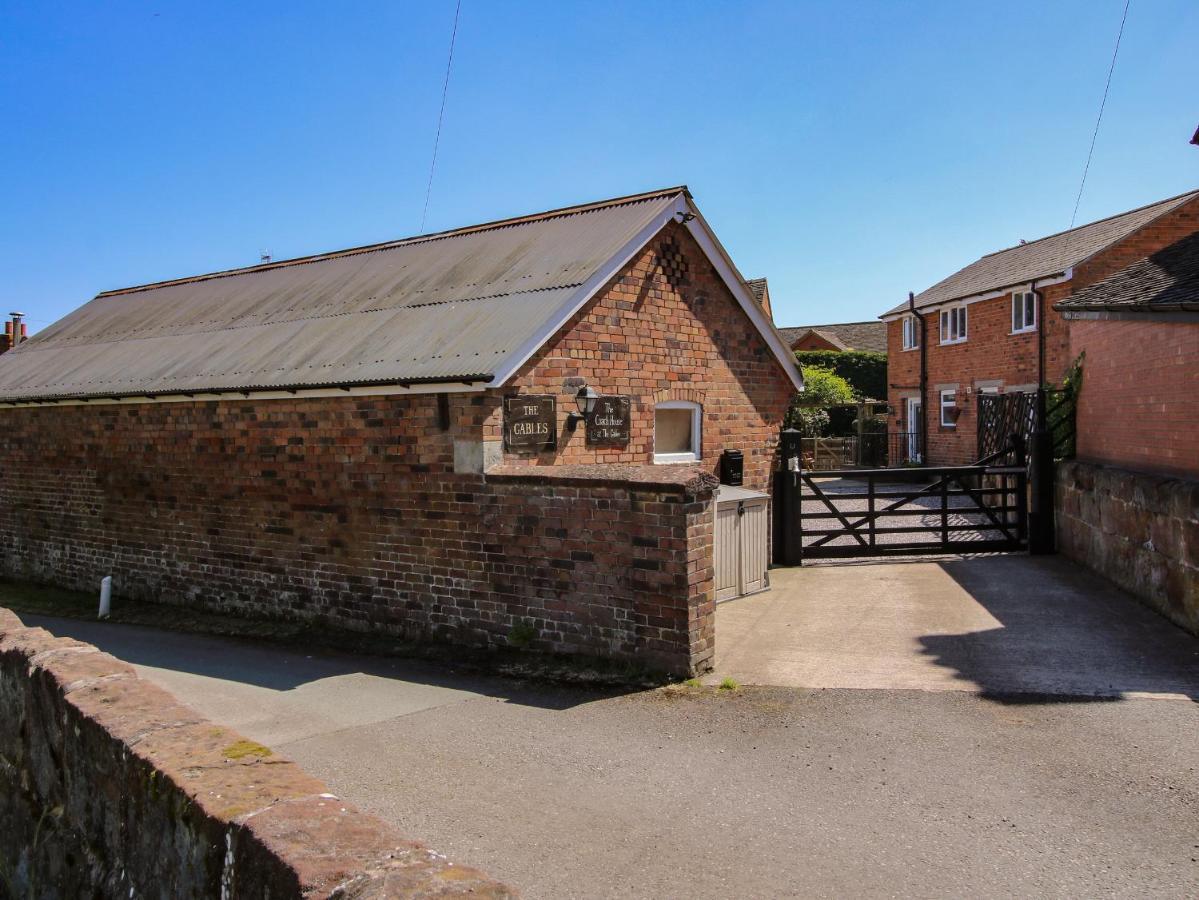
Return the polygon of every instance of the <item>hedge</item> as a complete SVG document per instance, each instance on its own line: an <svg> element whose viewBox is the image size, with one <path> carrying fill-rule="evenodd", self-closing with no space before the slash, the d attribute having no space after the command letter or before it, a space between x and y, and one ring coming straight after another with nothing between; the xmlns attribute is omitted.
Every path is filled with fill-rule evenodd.
<svg viewBox="0 0 1199 900"><path fill-rule="evenodd" d="M859 398L886 401L888 395L887 382L887 355L881 352L855 351L804 350L794 353L801 367L817 367L829 369L846 380L857 393Z"/></svg>

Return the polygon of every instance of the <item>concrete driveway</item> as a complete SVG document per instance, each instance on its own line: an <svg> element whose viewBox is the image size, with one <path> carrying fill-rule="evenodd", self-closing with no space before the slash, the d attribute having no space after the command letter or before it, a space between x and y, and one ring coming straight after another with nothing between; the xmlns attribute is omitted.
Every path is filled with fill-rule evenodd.
<svg viewBox="0 0 1199 900"><path fill-rule="evenodd" d="M1103 580L1060 557L1031 557L1014 555L918 562L874 562L771 570L771 591L725 603L717 608L716 671L707 681L714 683L727 676L745 684L799 687L978 692L990 696L1038 694L1107 697L1199 698L1199 641Z"/></svg>

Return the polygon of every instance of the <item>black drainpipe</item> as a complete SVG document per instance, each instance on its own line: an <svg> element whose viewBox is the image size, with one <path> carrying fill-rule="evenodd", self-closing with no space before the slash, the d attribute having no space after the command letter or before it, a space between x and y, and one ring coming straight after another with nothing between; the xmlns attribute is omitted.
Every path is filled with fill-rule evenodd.
<svg viewBox="0 0 1199 900"><path fill-rule="evenodd" d="M1035 278L1030 284L1030 290L1036 298L1037 331L1038 347L1038 389L1045 385L1045 333L1044 302L1043 292L1037 290Z"/></svg>
<svg viewBox="0 0 1199 900"><path fill-rule="evenodd" d="M1035 555L1053 553L1055 548L1054 483L1054 465L1052 457L1051 437L1048 430L1047 415L1045 364L1046 340L1046 325L1043 293L1037 289L1035 278L1030 284L1030 290L1036 298L1038 357L1038 380L1035 403L1035 420L1031 446L1031 483L1029 517L1029 552Z"/></svg>
<svg viewBox="0 0 1199 900"><path fill-rule="evenodd" d="M928 449L927 444L927 397L926 320L924 315L917 310L914 299L914 293L909 291L909 310L919 323L920 327L919 347L920 357L920 398L921 420L918 424L919 444L921 463L925 462Z"/></svg>

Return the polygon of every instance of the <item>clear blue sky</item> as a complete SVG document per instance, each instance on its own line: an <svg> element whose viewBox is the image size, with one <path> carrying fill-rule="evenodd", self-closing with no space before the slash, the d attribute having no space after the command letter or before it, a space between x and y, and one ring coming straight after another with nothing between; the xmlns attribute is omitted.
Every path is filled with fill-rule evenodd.
<svg viewBox="0 0 1199 900"><path fill-rule="evenodd" d="M868 319L986 252L1068 227L1124 0L1064 2L583 3L464 0L427 231L680 183L688 186L746 277L769 275L779 325ZM253 263L263 248L282 258L406 236L419 230L454 3L47 3L5 0L0 5L0 314L19 306L41 327L105 289ZM1133 0L1079 223L1199 187L1199 148L1186 143L1199 121L1199 5L1192 0Z"/></svg>

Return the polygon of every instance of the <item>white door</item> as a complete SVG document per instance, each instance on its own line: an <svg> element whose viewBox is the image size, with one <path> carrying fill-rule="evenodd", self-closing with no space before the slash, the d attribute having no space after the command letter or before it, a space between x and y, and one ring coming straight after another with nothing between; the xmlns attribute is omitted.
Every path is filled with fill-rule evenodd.
<svg viewBox="0 0 1199 900"><path fill-rule="evenodd" d="M910 461L917 462L921 461L920 448L919 444L922 418L923 417L922 402L920 398L907 398L907 418L906 422L908 432L907 441L908 445L907 456Z"/></svg>

